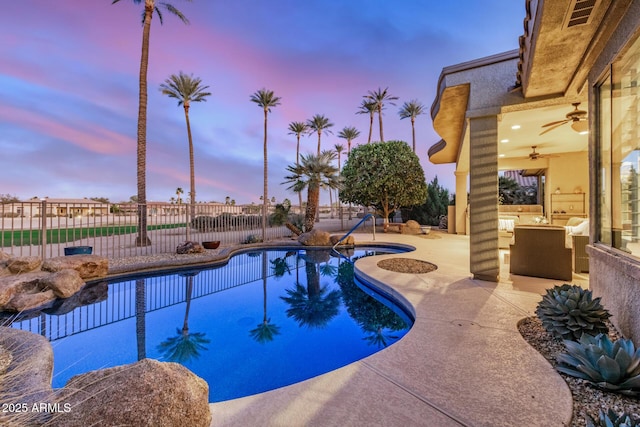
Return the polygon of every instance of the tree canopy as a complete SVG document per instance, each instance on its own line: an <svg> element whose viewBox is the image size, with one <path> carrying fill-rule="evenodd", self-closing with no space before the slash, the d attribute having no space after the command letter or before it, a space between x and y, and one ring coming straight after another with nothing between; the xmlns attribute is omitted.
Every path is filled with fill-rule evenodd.
<svg viewBox="0 0 640 427"><path fill-rule="evenodd" d="M340 199L344 202L349 202L370 207L375 207L380 210L384 218L388 218L391 212L402 207L423 203L427 195L427 191L424 173L417 156L404 141L388 141L362 145L353 149L343 168L342 174L344 187L340 194Z"/></svg>

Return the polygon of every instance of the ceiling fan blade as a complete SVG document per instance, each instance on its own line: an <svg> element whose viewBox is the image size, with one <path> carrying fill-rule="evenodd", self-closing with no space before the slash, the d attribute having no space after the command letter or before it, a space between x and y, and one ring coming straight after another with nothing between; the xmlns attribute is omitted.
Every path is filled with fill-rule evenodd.
<svg viewBox="0 0 640 427"><path fill-rule="evenodd" d="M572 119L563 119L565 120L556 121L545 124L540 127L547 127L559 124L562 124L567 122L571 120Z"/></svg>
<svg viewBox="0 0 640 427"><path fill-rule="evenodd" d="M550 131L567 123L569 123L569 120L565 120L554 125L541 132L539 135L542 135Z"/></svg>

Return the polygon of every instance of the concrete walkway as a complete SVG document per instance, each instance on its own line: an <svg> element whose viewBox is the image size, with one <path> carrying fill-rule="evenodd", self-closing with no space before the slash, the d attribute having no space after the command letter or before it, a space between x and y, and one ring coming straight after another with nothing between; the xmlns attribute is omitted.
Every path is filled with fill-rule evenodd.
<svg viewBox="0 0 640 427"><path fill-rule="evenodd" d="M416 252L364 258L357 261L356 267L362 276L375 283L387 285L414 307L416 320L414 326L401 341L371 356L342 368L300 383L254 396L211 404L213 426L454 426L567 426L572 416L572 397L566 384L545 359L525 342L517 330L518 320L532 316L544 290L562 282L550 280L508 275L508 265L501 275L500 283L472 280L469 271L469 237L436 233L428 238L390 233L377 235L376 244L384 241L408 244L416 247ZM404 257L425 260L438 265L437 271L424 274L401 274L377 268L377 261L390 257ZM371 241L371 234L355 235L357 243ZM575 275L574 283L584 284L588 277Z"/></svg>

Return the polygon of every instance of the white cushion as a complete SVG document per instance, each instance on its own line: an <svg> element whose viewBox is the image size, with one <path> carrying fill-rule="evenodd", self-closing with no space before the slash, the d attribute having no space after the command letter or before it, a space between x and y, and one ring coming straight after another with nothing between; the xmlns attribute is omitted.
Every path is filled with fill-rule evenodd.
<svg viewBox="0 0 640 427"><path fill-rule="evenodd" d="M575 226L566 226L567 232L571 235L581 235L579 236L585 235L585 236L589 234L589 222L590 221L586 220L581 223Z"/></svg>
<svg viewBox="0 0 640 427"><path fill-rule="evenodd" d="M512 232L514 229L515 224L515 220L511 219L509 219L499 218L499 231L505 231Z"/></svg>

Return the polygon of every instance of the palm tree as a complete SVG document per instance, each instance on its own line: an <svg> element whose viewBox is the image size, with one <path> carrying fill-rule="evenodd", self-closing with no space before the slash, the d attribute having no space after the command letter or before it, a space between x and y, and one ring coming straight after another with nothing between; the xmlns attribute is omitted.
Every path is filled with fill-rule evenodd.
<svg viewBox="0 0 640 427"><path fill-rule="evenodd" d="M411 120L412 132L413 148L413 152L416 152L415 124L415 120L417 116L425 113L425 108L423 104L416 99L412 99L411 101L405 102L399 111L399 115L401 119L410 118Z"/></svg>
<svg viewBox="0 0 640 427"><path fill-rule="evenodd" d="M344 146L340 144L335 144L334 148L336 153L337 153L338 163L338 173L340 176L341 172L341 152L344 151ZM337 193L337 202L339 205L339 214L341 222L341 229L344 229L343 219L342 204L340 203L339 196L340 194L339 189L336 189Z"/></svg>
<svg viewBox="0 0 640 427"><path fill-rule="evenodd" d="M388 87L383 90L379 87L377 91L369 91L365 98L367 101L375 103L377 112L379 117L379 121L380 141L384 143L383 131L382 112L385 103L395 105L394 101L399 98L388 93Z"/></svg>
<svg viewBox="0 0 640 427"><path fill-rule="evenodd" d="M274 92L263 88L251 95L250 100L263 109L264 113L264 131L263 154L264 161L263 172L263 181L264 185L262 203L263 201L262 220L262 241L266 241L266 229L268 194L268 168L267 145L267 122L268 114L271 110L271 108L280 105L281 98L274 95Z"/></svg>
<svg viewBox="0 0 640 427"><path fill-rule="evenodd" d="M179 75L172 74L160 87L162 94L178 99L178 106L182 105L184 109L188 139L190 170L190 190L191 218L195 218L195 201L196 197L194 163L194 153L192 137L189 118L189 111L191 102L201 102L206 101L206 97L212 94L205 91L209 86L202 86L201 78L194 78L193 75L187 75L180 71ZM187 240L189 240L189 226L187 226ZM186 222L189 223L189 217Z"/></svg>
<svg viewBox="0 0 640 427"><path fill-rule="evenodd" d="M308 131L310 135L313 133L317 133L318 137L317 154L319 157L321 153L321 133L332 133L327 129L335 125L327 118L323 115L317 114L310 119L306 122L309 129Z"/></svg>
<svg viewBox="0 0 640 427"><path fill-rule="evenodd" d="M146 294L145 279L137 279L135 282L135 302L136 332L137 352L138 362L146 357Z"/></svg>
<svg viewBox="0 0 640 427"><path fill-rule="evenodd" d="M290 184L288 188L294 191L301 191L307 188L307 204L305 214L304 223L305 231L312 231L315 219L318 210L320 190L321 187L335 188L339 188L340 184L340 179L338 171L332 162L335 158L334 152L325 151L318 156L312 155L301 155L301 161L299 165L288 165L286 170L292 174L285 177L285 183Z"/></svg>
<svg viewBox="0 0 640 427"><path fill-rule="evenodd" d="M136 246L147 246L151 243L147 233L146 179L146 131L147 125L146 121L147 115L147 76L149 49L149 41L151 22L154 10L156 12L161 24L163 23L162 13L160 11L160 6L179 18L183 23L188 24L189 22L183 14L171 4L163 2L156 4L156 0L144 0L143 27L142 47L139 78L139 102L137 132L137 193L138 213L138 234L136 241ZM134 4L140 4L143 0L132 0ZM113 5L121 0L112 0Z"/></svg>
<svg viewBox="0 0 640 427"><path fill-rule="evenodd" d="M249 331L250 336L259 343L263 344L272 341L275 337L275 335L280 335L280 326L273 324L267 314L267 262L266 253L262 252L262 269L263 291L263 321L253 329ZM278 258L271 262L274 266L274 275L277 277L281 277L284 273L289 271L288 265L286 262L286 258ZM280 276L277 275L281 272Z"/></svg>
<svg viewBox="0 0 640 427"><path fill-rule="evenodd" d="M368 114L370 119L369 133L367 143L371 143L372 135L372 129L373 125L374 115L377 109L376 103L366 100L368 99L363 99L358 111L357 110L356 114Z"/></svg>
<svg viewBox="0 0 640 427"><path fill-rule="evenodd" d="M182 194L184 194L184 190L180 187L179 186L176 190L177 203L179 204L183 201L182 200L180 196Z"/></svg>
<svg viewBox="0 0 640 427"><path fill-rule="evenodd" d="M361 132L354 127L345 127L339 132L338 137L347 140L347 155L351 154L350 153L352 140L353 140L359 137L360 133Z"/></svg>
<svg viewBox="0 0 640 427"><path fill-rule="evenodd" d="M306 123L302 122L296 122L294 121L289 124L288 130L290 135L296 135L297 140L296 157L296 165L299 165L300 139L301 135L308 132L308 127ZM299 212L302 213L302 196L301 192L298 193L299 199Z"/></svg>

